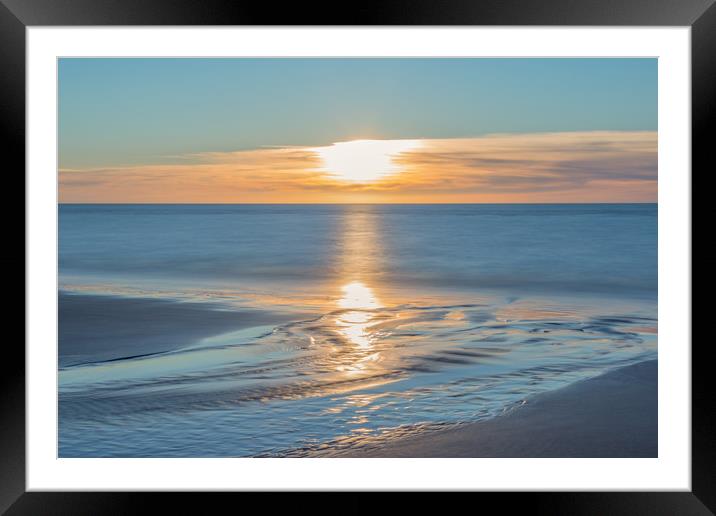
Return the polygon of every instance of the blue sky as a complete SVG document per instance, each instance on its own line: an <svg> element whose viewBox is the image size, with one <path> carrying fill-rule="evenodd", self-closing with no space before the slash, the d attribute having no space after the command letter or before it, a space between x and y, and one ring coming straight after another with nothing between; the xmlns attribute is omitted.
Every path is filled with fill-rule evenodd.
<svg viewBox="0 0 716 516"><path fill-rule="evenodd" d="M238 151L274 146L319 146L352 139L435 139L475 137L493 133L524 133L578 131L657 131L657 59L195 59L64 59L59 61L59 116L60 168L76 169L179 162L182 154Z"/></svg>

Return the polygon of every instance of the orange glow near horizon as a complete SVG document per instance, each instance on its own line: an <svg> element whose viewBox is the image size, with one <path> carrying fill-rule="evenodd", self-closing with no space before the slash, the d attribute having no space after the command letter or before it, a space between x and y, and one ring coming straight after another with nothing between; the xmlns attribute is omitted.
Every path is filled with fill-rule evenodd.
<svg viewBox="0 0 716 516"><path fill-rule="evenodd" d="M470 138L403 140L359 140L339 142L319 147L285 147L202 153L169 157L165 163L146 164L85 169L63 169L59 171L59 197L61 203L336 203L340 204L413 203L657 202L657 133L653 131L592 131L577 132L488 135Z"/></svg>

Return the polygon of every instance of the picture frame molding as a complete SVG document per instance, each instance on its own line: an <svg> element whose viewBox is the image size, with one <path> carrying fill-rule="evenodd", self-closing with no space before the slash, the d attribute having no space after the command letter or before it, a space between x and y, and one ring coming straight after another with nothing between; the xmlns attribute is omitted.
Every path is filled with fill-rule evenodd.
<svg viewBox="0 0 716 516"><path fill-rule="evenodd" d="M352 12L297 5L286 10L219 0L176 4L167 0L114 2L110 0L0 0L0 56L4 72L0 78L0 108L7 151L15 168L25 168L25 28L34 26L141 25L256 25L261 26L284 25L453 25L674 26L690 26L692 37L692 171L711 163L709 135L716 112L716 7L713 0L623 0L619 2L586 0L522 1L510 0L426 2L393 1L361 4ZM692 490L688 492L608 493L475 493L505 507L557 514L716 514L716 430L706 347L709 343L705 341L700 346L692 346ZM7 514L99 514L109 506L116 513L134 513L150 507L147 501L152 499L187 512L192 508L206 510L214 501L227 496L243 496L247 494L221 495L206 493L176 496L166 493L93 493L25 492L25 355L18 345L8 346L10 359L4 376L0 409L3 415L0 445L0 512L7 510ZM27 258L23 252L22 267Z"/></svg>

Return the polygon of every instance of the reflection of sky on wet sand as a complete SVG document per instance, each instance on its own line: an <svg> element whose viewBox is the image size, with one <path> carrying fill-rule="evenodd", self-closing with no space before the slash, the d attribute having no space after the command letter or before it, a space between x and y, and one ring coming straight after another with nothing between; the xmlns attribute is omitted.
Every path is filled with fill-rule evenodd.
<svg viewBox="0 0 716 516"><path fill-rule="evenodd" d="M358 446L381 436L384 429L394 429L384 439L393 439L406 423L419 426L428 422L461 421L491 417L524 396L557 387L619 364L652 356L656 349L655 320L638 313L622 311L619 316L601 316L599 311L579 309L576 305L559 305L496 298L490 301L457 304L416 294L399 296L394 289L377 290L372 282L349 276L344 284L334 285L325 293L323 311L273 328L263 327L206 339L196 346L176 352L60 371L60 390L69 395L62 408L66 417L80 409L83 415L98 419L125 414L161 414L172 422L161 435L162 442L173 439L170 430L187 421L181 419L188 409L197 417L207 417L222 439L212 437L210 453L243 455L285 450L310 444L311 440L341 439L341 446ZM66 426L64 439L108 442ZM135 442L112 439L111 443ZM228 438L238 434L241 440Z"/></svg>

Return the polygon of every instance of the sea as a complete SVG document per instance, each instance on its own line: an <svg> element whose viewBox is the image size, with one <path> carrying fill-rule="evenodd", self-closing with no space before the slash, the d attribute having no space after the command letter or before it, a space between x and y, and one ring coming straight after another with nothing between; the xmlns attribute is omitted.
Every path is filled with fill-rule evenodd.
<svg viewBox="0 0 716 516"><path fill-rule="evenodd" d="M580 204L130 205L61 204L59 209L58 361L59 457L304 457L326 449L358 449L411 435L495 417L528 402L532 396L624 366L657 357L657 204Z"/></svg>

